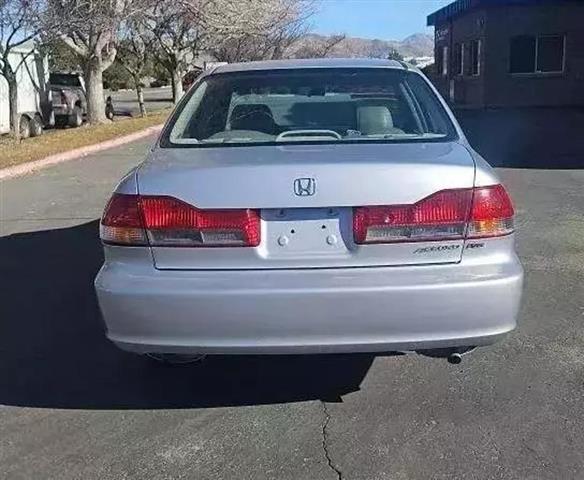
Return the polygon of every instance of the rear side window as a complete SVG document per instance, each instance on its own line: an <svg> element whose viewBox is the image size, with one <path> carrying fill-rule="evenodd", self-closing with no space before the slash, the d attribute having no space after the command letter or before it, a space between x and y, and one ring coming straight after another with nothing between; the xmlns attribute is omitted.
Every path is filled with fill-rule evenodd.
<svg viewBox="0 0 584 480"><path fill-rule="evenodd" d="M207 77L193 90L174 116L161 146L208 146L266 144L289 142L366 142L443 141L452 139L455 135L454 127L444 109L424 79L418 73L389 69L309 69L305 70L282 70L218 74Z"/></svg>

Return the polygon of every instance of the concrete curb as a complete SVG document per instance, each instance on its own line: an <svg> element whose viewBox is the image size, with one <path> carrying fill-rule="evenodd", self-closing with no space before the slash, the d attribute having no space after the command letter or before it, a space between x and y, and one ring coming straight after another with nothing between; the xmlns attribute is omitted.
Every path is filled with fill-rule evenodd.
<svg viewBox="0 0 584 480"><path fill-rule="evenodd" d="M30 162L5 168L0 170L0 180L16 177L28 174L53 165L81 158L88 155L127 144L140 139L159 133L164 125L160 125L152 126L140 131L100 143L83 147L49 156L37 161Z"/></svg>

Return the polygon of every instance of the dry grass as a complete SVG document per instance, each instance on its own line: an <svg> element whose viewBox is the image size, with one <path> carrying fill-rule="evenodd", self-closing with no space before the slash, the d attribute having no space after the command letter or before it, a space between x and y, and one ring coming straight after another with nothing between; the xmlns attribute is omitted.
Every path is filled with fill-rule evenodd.
<svg viewBox="0 0 584 480"><path fill-rule="evenodd" d="M84 125L83 127L75 129L62 129L48 130L42 136L25 140L19 143L7 136L0 137L0 168L8 167L44 158L51 155L94 144L109 140L129 134L163 123L167 118L169 110L153 113L143 118L135 118L118 120L109 124L93 126Z"/></svg>

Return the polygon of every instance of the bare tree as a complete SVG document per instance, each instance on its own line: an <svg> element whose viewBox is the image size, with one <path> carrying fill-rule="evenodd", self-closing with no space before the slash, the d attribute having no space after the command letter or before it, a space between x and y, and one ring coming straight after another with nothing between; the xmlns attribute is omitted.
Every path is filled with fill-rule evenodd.
<svg viewBox="0 0 584 480"><path fill-rule="evenodd" d="M152 57L153 39L144 29L144 23L140 21L135 21L130 23L124 33L124 37L118 47L118 61L131 76L136 92L140 110L141 116L146 116L146 110L142 81L145 71Z"/></svg>
<svg viewBox="0 0 584 480"><path fill-rule="evenodd" d="M309 37L305 38L303 43L292 53L295 58L324 58L330 56L337 46L343 42L346 38L346 34L337 34L326 37Z"/></svg>
<svg viewBox="0 0 584 480"><path fill-rule="evenodd" d="M18 111L18 90L17 73L25 63L28 57L36 51L33 46L25 53L15 59L13 55L18 48L28 44L33 40L37 38L40 32L39 19L41 4L24 0L0 0L0 74L6 81L8 86L10 125L11 134L19 140L20 134L20 117Z"/></svg>
<svg viewBox="0 0 584 480"><path fill-rule="evenodd" d="M209 31L206 37L207 50L219 61L232 62L282 58L291 46L307 32L308 28L307 21L313 15L315 2L307 0L266 0L262 2L248 2L240 0L222 0L214 4L215 9L209 9L203 17ZM223 11L227 11L228 21L223 20L216 10L223 2L228 8L223 5ZM228 13L234 11L238 8L243 9L247 3L247 8L238 16ZM254 7L250 9L249 3L257 3Z"/></svg>
<svg viewBox="0 0 584 480"><path fill-rule="evenodd" d="M205 2L201 0L177 0L169 4L168 0L156 0L153 5L143 17L144 30L153 37L152 48L155 52L155 59L163 68L167 70L171 79L174 103L178 102L183 93L182 78L197 53L201 28L199 21L198 12Z"/></svg>
<svg viewBox="0 0 584 480"><path fill-rule="evenodd" d="M151 8L146 16L146 31L151 32L156 41L156 61L167 70L172 80L173 98L176 103L182 94L182 76L188 72L189 67L202 51L208 53L217 60L230 62L282 57L284 51L306 31L306 21L314 11L313 6L317 0L174 0L171 4L166 0L156 0L155 6Z"/></svg>
<svg viewBox="0 0 584 480"><path fill-rule="evenodd" d="M364 56L368 58L372 58L387 59L389 54L390 56L392 53L397 53L397 49L391 47L389 53L387 47L386 42L378 39L374 39L368 42L368 47L364 53Z"/></svg>
<svg viewBox="0 0 584 480"><path fill-rule="evenodd" d="M397 49L392 47L389 51L387 55L387 59L391 60L402 61L404 60L404 58Z"/></svg>
<svg viewBox="0 0 584 480"><path fill-rule="evenodd" d="M49 8L48 22L53 22L57 19L64 19L59 28L59 33L61 38L69 48L79 56L84 73L87 91L88 121L92 124L107 122L103 91L103 72L112 65L115 59L120 38L120 32L125 26L127 22L141 13L147 4L147 0L47 0Z"/></svg>

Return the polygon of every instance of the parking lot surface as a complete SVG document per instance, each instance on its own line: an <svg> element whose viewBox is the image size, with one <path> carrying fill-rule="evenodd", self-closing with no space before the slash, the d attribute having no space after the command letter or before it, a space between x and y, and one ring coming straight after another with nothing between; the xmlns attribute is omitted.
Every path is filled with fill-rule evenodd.
<svg viewBox="0 0 584 480"><path fill-rule="evenodd" d="M151 139L0 183L0 478L117 479L125 478L268 479L583 479L584 471L584 168L502 168L498 170L516 202L519 253L526 269L526 288L519 329L502 344L476 351L455 367L443 360L411 355L280 357L214 357L199 365L169 369L120 351L105 341L91 283L103 259L97 233L98 217L117 179L144 156Z"/></svg>

